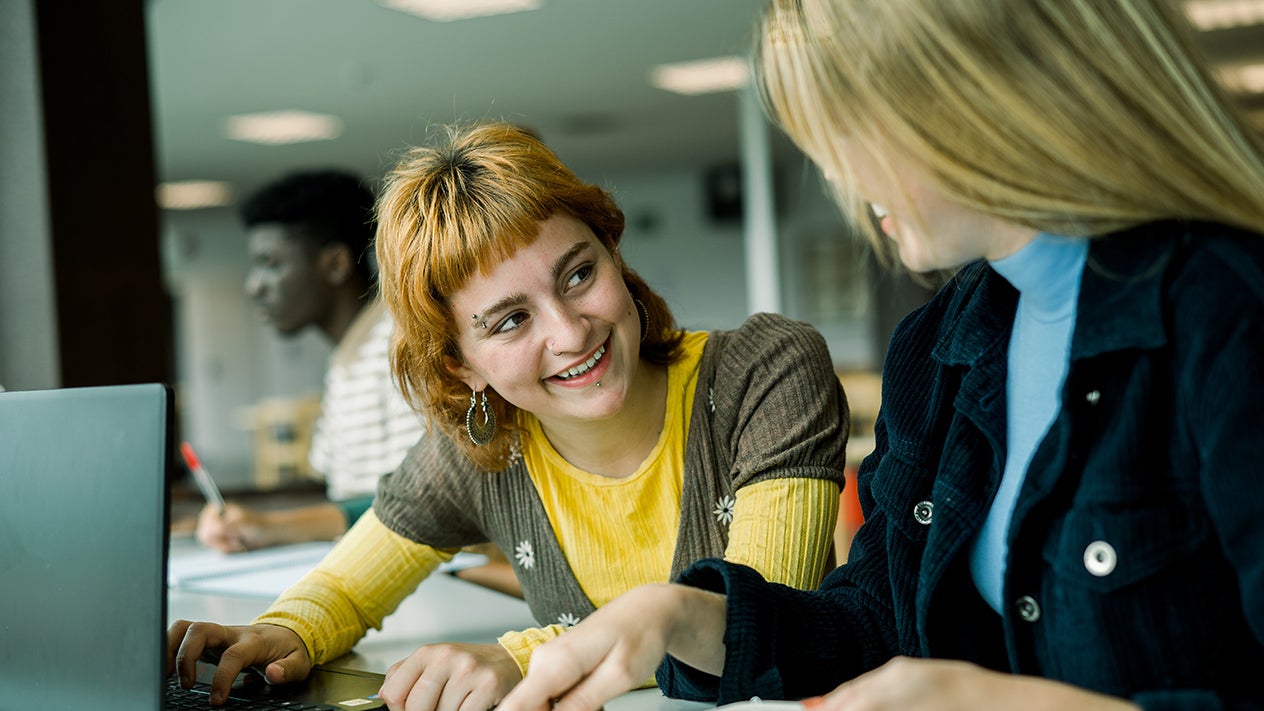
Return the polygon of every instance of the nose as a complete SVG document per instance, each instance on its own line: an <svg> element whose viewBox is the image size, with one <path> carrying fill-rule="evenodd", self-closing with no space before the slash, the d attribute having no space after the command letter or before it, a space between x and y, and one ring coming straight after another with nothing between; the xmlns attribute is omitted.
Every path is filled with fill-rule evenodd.
<svg viewBox="0 0 1264 711"><path fill-rule="evenodd" d="M563 304L550 310L547 320L547 333L546 344L552 354L557 355L582 352L589 344L590 325L588 320Z"/></svg>
<svg viewBox="0 0 1264 711"><path fill-rule="evenodd" d="M262 289L262 281L258 274L253 270L249 271L243 284L243 288L246 295L253 299L257 299Z"/></svg>

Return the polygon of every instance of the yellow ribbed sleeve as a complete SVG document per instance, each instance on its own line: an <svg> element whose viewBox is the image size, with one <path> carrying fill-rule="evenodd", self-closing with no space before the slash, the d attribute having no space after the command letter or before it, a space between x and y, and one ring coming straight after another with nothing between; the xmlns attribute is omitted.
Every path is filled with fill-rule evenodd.
<svg viewBox="0 0 1264 711"><path fill-rule="evenodd" d="M559 623L542 628L536 628L520 631L510 631L501 636L498 641L513 657L517 664L521 673L525 676L531 654L535 648L550 640L562 633L565 627Z"/></svg>
<svg viewBox="0 0 1264 711"><path fill-rule="evenodd" d="M762 481L737 491L725 560L747 565L760 572L765 579L803 589L815 588L829 571L833 558L831 553L840 500L840 488L836 482L820 479L781 478Z"/></svg>
<svg viewBox="0 0 1264 711"><path fill-rule="evenodd" d="M349 651L370 627L380 629L382 620L429 575L442 563L452 558L458 549L438 549L413 542L391 531L369 509L314 569L287 590L254 622L279 625L293 630L304 640L313 664L325 663Z"/></svg>

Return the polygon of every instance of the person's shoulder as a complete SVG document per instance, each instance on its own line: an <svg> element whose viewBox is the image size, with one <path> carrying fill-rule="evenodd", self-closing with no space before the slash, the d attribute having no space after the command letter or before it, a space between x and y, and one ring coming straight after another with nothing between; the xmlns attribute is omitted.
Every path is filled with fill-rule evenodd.
<svg viewBox="0 0 1264 711"><path fill-rule="evenodd" d="M1141 224L1095 240L1090 256L1093 268L1116 279L1124 278L1139 280L1161 277L1168 299L1182 300L1189 298L1211 304L1223 295L1254 296L1257 300L1264 299L1264 235L1224 224L1201 221L1165 220Z"/></svg>
<svg viewBox="0 0 1264 711"><path fill-rule="evenodd" d="M712 333L712 339L721 338L726 341L728 351L742 353L747 358L759 353L776 354L794 351L800 352L826 349L825 340L821 333L811 324L776 313L761 312L749 316L740 327L731 331Z"/></svg>
<svg viewBox="0 0 1264 711"><path fill-rule="evenodd" d="M1216 223L1188 223L1180 236L1181 250L1184 255L1177 267L1182 278L1199 282L1199 286L1221 290L1247 290L1259 298L1264 298L1264 235Z"/></svg>
<svg viewBox="0 0 1264 711"><path fill-rule="evenodd" d="M731 332L732 337L743 338L765 338L769 336L800 337L820 337L820 333L812 324L791 318L782 314L770 312L758 312L747 317L743 324Z"/></svg>
<svg viewBox="0 0 1264 711"><path fill-rule="evenodd" d="M732 330L711 332L704 355L704 362L710 359L728 382L746 381L755 377L767 377L771 374L804 373L818 373L814 377L833 377L834 368L826 341L817 329L810 324L776 313L759 313L749 316L740 327Z"/></svg>

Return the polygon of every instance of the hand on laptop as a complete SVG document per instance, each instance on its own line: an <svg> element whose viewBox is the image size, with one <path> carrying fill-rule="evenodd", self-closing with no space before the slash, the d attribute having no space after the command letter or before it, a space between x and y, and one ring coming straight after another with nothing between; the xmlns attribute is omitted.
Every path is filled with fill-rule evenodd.
<svg viewBox="0 0 1264 711"><path fill-rule="evenodd" d="M522 679L517 662L500 644L466 644L449 643L422 646L408 657L396 663L388 671L379 695L391 709L414 709L423 710L456 708L491 709Z"/></svg>
<svg viewBox="0 0 1264 711"><path fill-rule="evenodd" d="M196 662L205 655L220 656L209 699L212 705L219 705L227 700L231 685L239 673L251 666L262 668L269 683L275 684L298 681L307 677L312 666L305 644L294 631L274 625L223 626L215 623L177 620L168 629L168 672L177 674L183 688L191 688L196 680Z"/></svg>

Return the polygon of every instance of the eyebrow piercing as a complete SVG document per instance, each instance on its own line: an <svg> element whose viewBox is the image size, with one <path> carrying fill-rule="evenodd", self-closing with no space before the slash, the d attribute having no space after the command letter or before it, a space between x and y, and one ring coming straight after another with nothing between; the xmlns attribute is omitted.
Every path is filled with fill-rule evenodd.
<svg viewBox="0 0 1264 711"><path fill-rule="evenodd" d="M485 330L488 328L486 320L479 321L479 314L475 314L471 316L473 323L472 325L477 328L481 327L481 328Z"/></svg>

